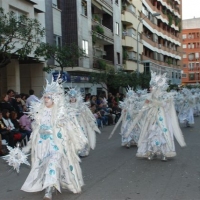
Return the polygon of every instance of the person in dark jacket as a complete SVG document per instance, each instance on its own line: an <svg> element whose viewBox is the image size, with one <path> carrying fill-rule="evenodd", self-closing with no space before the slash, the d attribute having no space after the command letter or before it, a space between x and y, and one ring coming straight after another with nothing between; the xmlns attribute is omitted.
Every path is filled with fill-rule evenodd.
<svg viewBox="0 0 200 200"><path fill-rule="evenodd" d="M9 146L14 147L15 142L14 141L14 133L9 130L4 123L2 117L2 113L0 110L0 133L3 140L4 138L7 142Z"/></svg>
<svg viewBox="0 0 200 200"><path fill-rule="evenodd" d="M3 94L1 98L0 105L0 109L3 110L5 109L9 111L10 112L16 110L14 108L10 103L8 99L9 99L7 94Z"/></svg>

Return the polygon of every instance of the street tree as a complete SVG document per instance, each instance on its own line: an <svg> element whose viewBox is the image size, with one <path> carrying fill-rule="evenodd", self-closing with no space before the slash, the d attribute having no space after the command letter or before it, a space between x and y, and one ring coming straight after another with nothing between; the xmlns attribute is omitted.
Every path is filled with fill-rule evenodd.
<svg viewBox="0 0 200 200"><path fill-rule="evenodd" d="M45 33L45 31L42 27L38 20L29 18L25 15L18 16L17 17L15 13L11 11L12 12L5 13L4 9L0 7L0 68L2 68L6 66L10 63L12 58L16 58L20 60L25 59L33 52L38 41L38 40L42 39Z"/></svg>
<svg viewBox="0 0 200 200"><path fill-rule="evenodd" d="M61 46L53 45L46 43L41 43L40 46L38 46L35 52L35 56L38 57L42 57L47 61L47 65L43 70L49 73L50 73L52 68L50 66L48 63L49 58L50 59L54 59L55 61L54 67L58 67L61 69L60 72L62 75L64 67L65 68L78 66L78 59L84 56L85 54L84 50L80 48L79 47L78 45L74 44L65 45Z"/></svg>
<svg viewBox="0 0 200 200"><path fill-rule="evenodd" d="M126 72L122 70L114 71L113 69L111 70L107 70L101 71L98 73L91 73L90 78L90 82L94 84L100 84L105 83L109 89L110 88L118 89L121 87L126 88L129 86L136 89L137 87L144 88L149 88L150 74L146 74L140 73L139 79L138 77L137 79L137 75L135 72L129 73L131 72Z"/></svg>

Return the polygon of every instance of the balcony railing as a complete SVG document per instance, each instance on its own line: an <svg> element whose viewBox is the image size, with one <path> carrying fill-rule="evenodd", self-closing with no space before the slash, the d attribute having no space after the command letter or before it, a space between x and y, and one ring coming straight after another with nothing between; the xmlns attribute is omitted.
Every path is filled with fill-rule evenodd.
<svg viewBox="0 0 200 200"><path fill-rule="evenodd" d="M110 67L114 67L114 66L113 62L108 60L97 57L93 57L94 61L93 62L93 68L99 69L102 70L106 70L105 67L105 65Z"/></svg>

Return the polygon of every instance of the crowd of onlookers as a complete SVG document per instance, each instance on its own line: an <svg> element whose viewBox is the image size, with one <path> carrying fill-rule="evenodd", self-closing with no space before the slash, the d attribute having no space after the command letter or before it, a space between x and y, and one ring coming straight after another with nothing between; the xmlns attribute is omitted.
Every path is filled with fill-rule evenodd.
<svg viewBox="0 0 200 200"><path fill-rule="evenodd" d="M123 101L124 96L122 95L124 94L117 93L115 96L111 93L109 93L107 99L105 93L103 93L100 95L91 95L90 93L85 95L85 100L86 102L90 102L90 108L95 117L97 121L98 127L101 128L105 125L111 125L116 124L121 115L121 110L119 107L119 101Z"/></svg>
<svg viewBox="0 0 200 200"><path fill-rule="evenodd" d="M14 147L18 141L19 142L21 143L24 139L24 142L28 141L31 133L32 132L31 127L31 120L27 114L25 113L29 110L27 109L30 105L30 100L31 102L34 98L36 99L38 98L34 95L34 91L32 90L29 91L29 95L25 94L16 94L14 90L11 89L1 96L0 103L0 133L1 139L5 140L8 144L9 146ZM3 154L1 146L0 147L0 155L2 155Z"/></svg>
<svg viewBox="0 0 200 200"><path fill-rule="evenodd" d="M38 98L34 94L33 89L29 90L29 95L24 93L16 94L14 90L11 89L1 96L0 103L0 141L5 140L9 146L14 147L17 142L28 141L31 133L32 132L31 127L31 119L27 114L29 106L30 106L30 102L34 101L38 101ZM123 101L124 96L118 92L115 96L109 93L107 98L104 92L100 95L96 95L86 94L85 97L85 102L89 102L89 104L91 111L94 115L97 121L98 127L101 128L107 125L112 125L116 123L120 117L121 113L121 109L119 107L119 101ZM0 155L4 154L1 150L1 141L0 143Z"/></svg>

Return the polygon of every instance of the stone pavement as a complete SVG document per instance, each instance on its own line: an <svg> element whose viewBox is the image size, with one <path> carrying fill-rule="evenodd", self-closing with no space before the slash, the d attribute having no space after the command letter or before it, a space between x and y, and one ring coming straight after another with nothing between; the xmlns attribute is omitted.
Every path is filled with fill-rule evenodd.
<svg viewBox="0 0 200 200"><path fill-rule="evenodd" d="M108 137L114 126L107 126L102 129L102 134L97 135L97 142L96 149L92 151L88 157L82 159L81 165L85 183L81 194L73 194L68 191L63 191L62 194L54 194L53 200L200 200L200 117L196 118L194 127L181 127L188 147L182 148L176 143L177 157L166 162L162 162L158 160L149 161L145 159L140 159L135 157L136 151L136 147L134 147L127 149L120 146L120 137L118 133L119 131L108 141ZM42 200L44 192L32 193L27 193L20 190L20 189L30 170L30 168L23 165L19 175L7 166L4 160L0 160L0 200L21 200L25 199L30 200Z"/></svg>

